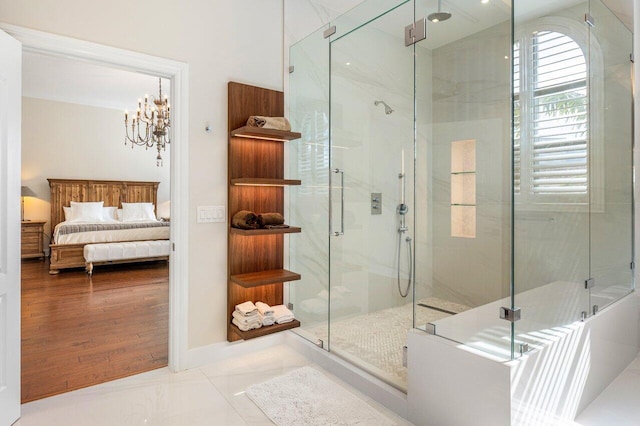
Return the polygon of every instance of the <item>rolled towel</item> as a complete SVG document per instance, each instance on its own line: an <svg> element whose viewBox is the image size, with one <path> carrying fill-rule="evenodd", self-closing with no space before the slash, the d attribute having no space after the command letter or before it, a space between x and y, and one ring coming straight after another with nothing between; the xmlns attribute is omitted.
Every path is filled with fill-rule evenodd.
<svg viewBox="0 0 640 426"><path fill-rule="evenodd" d="M245 325L239 322L234 318L233 317L232 323L241 330L244 331L248 331L252 329L257 329L262 327L262 323L259 321L250 325Z"/></svg>
<svg viewBox="0 0 640 426"><path fill-rule="evenodd" d="M254 213L250 211L242 210L234 214L231 225L233 227L243 229L258 229L260 226L258 220L258 216Z"/></svg>
<svg viewBox="0 0 640 426"><path fill-rule="evenodd" d="M257 312L248 316L243 316L238 310L234 311L232 315L233 319L235 319L240 323L244 325L251 325L256 322L262 322L262 319L259 313Z"/></svg>
<svg viewBox="0 0 640 426"><path fill-rule="evenodd" d="M261 320L263 326L269 326L275 324L275 318L272 316L266 316L260 315L262 322Z"/></svg>
<svg viewBox="0 0 640 426"><path fill-rule="evenodd" d="M252 116L248 118L247 124L248 126L259 127L266 129L273 129L286 131L290 131L291 127L289 122L287 118L283 117Z"/></svg>
<svg viewBox="0 0 640 426"><path fill-rule="evenodd" d="M263 213L258 215L258 222L261 228L270 225L280 225L284 224L284 218L282 214L278 213Z"/></svg>
<svg viewBox="0 0 640 426"><path fill-rule="evenodd" d="M255 305L261 315L266 316L273 316L274 312L272 308L267 304L259 301L255 303Z"/></svg>
<svg viewBox="0 0 640 426"><path fill-rule="evenodd" d="M293 321L295 318L293 314L286 306L282 305L278 305L270 307L274 310L274 318L277 324L281 324Z"/></svg>
<svg viewBox="0 0 640 426"><path fill-rule="evenodd" d="M239 304L235 306L235 310L245 316L255 315L257 313L257 309L255 305L250 301L246 301L246 302Z"/></svg>

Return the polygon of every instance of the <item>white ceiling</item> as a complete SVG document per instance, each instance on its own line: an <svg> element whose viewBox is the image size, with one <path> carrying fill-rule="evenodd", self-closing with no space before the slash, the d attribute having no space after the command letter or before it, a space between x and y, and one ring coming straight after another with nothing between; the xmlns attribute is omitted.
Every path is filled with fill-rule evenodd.
<svg viewBox="0 0 640 426"><path fill-rule="evenodd" d="M141 74L92 63L67 58L50 56L31 52L23 52L23 96L100 107L134 111L137 107L137 100L146 94L158 96L158 77ZM163 78L162 85L163 94L170 94L170 81Z"/></svg>

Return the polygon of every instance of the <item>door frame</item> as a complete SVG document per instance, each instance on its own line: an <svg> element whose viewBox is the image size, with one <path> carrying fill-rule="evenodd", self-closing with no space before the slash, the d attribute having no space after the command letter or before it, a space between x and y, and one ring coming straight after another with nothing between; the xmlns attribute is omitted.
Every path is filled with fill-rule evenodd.
<svg viewBox="0 0 640 426"><path fill-rule="evenodd" d="M187 369L188 337L188 231L189 201L188 90L188 64L177 61L35 30L0 22L0 28L22 43L23 51L80 60L133 72L137 72L170 79L171 83L172 117L173 137L170 146L171 157L170 168L170 196L171 222L170 239L172 243L171 264L169 275L169 331L168 366L173 372Z"/></svg>

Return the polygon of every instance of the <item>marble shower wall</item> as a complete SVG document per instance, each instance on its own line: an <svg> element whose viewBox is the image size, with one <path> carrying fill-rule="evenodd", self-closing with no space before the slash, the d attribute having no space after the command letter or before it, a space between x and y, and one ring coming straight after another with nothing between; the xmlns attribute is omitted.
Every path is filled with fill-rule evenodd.
<svg viewBox="0 0 640 426"><path fill-rule="evenodd" d="M433 102L432 173L429 177L432 194L430 206L433 213L431 248L433 255L433 296L470 306L477 306L497 300L509 294L509 222L510 198L509 194L510 158L510 26L508 21L464 38L433 50ZM452 237L451 160L452 141L476 140L476 234L474 238Z"/></svg>

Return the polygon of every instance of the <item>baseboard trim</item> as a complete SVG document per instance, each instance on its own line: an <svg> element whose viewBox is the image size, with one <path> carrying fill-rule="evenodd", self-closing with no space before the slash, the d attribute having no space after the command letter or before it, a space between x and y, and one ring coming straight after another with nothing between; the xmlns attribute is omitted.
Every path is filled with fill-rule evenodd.
<svg viewBox="0 0 640 426"><path fill-rule="evenodd" d="M183 360L183 369L189 369L196 368L225 359L242 355L261 350L280 344L284 343L284 333L277 333L245 341L230 342L224 341L188 350Z"/></svg>

